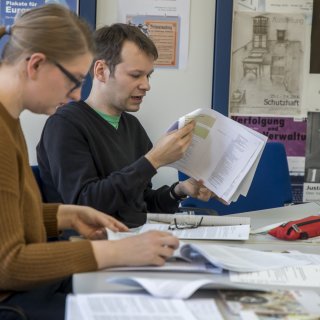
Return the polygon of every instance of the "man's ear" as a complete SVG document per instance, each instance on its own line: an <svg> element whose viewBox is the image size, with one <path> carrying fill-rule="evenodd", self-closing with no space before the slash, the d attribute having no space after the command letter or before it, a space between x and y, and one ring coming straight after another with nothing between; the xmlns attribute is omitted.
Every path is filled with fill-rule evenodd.
<svg viewBox="0 0 320 320"><path fill-rule="evenodd" d="M34 80L37 78L39 70L41 67L47 60L46 56L42 53L33 53L27 60L27 73L30 78L30 79Z"/></svg>
<svg viewBox="0 0 320 320"><path fill-rule="evenodd" d="M97 60L94 64L94 70L93 68L94 76L98 80L102 82L106 82L110 75L109 67L108 66L104 60Z"/></svg>

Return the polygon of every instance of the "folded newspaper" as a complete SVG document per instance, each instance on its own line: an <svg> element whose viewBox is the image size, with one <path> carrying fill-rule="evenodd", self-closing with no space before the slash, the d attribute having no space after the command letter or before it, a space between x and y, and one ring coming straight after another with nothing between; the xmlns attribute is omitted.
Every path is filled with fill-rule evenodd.
<svg viewBox="0 0 320 320"><path fill-rule="evenodd" d="M259 161L267 140L267 137L209 108L207 109L198 109L182 117L167 129L170 131L183 127L193 119L196 124L192 141L184 156L180 160L168 165L176 169L197 180L203 180L206 187L226 202L230 203L237 200L240 195L246 196L250 186Z"/></svg>

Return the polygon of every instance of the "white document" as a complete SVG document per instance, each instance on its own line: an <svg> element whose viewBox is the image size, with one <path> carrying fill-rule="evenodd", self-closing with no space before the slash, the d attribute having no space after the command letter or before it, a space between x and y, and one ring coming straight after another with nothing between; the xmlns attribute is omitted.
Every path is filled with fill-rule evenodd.
<svg viewBox="0 0 320 320"><path fill-rule="evenodd" d="M229 203L237 199L240 194L246 195L253 178L256 167L261 155L267 139L267 137L211 109L198 109L182 117L169 128L168 131L181 128L194 119L196 125L192 141L184 156L180 160L168 165L198 180L203 180L205 186L225 201ZM242 189L238 189L241 185Z"/></svg>
<svg viewBox="0 0 320 320"><path fill-rule="evenodd" d="M194 315L198 320L224 320L224 319L219 310L214 300L212 298L210 299L194 299L186 300L185 302L188 308Z"/></svg>
<svg viewBox="0 0 320 320"><path fill-rule="evenodd" d="M214 280L205 279L191 280L187 278L185 279L154 279L143 277L130 277L116 276L108 279L107 280L108 283L115 283L129 285L138 286L143 288L150 294L155 297L161 298L180 299L187 299L193 294L200 288L206 285L214 282Z"/></svg>
<svg viewBox="0 0 320 320"><path fill-rule="evenodd" d="M194 273L192 272L199 273L221 273L221 269L213 266L209 263L197 262L190 262L179 259L173 257L168 259L164 266L140 266L122 267L106 268L106 272L113 271L148 271L171 272L189 272Z"/></svg>
<svg viewBox="0 0 320 320"><path fill-rule="evenodd" d="M171 224L176 218L177 223L181 224L182 223L193 225L199 223L202 218L201 226L220 226L243 225L250 225L250 217L244 217L222 216L188 215L176 213L177 214L153 213L147 213L147 221L152 222L168 223Z"/></svg>
<svg viewBox="0 0 320 320"><path fill-rule="evenodd" d="M196 228L188 229L182 229L168 230L168 224L152 224L154 223L142 225L141 233L153 230L165 231L170 232L175 236L180 239L191 239L222 240L248 240L250 232L250 226L248 225L218 226L212 226L208 227L200 226Z"/></svg>
<svg viewBox="0 0 320 320"><path fill-rule="evenodd" d="M173 320L197 320L189 310L183 300L169 299L161 299L143 295L113 294L79 294L77 295L68 295L66 307L66 320L78 320L82 319L91 320L101 319L116 320L122 319L131 320L141 319L148 320L160 319ZM77 309L77 314L82 316L76 318L73 313L76 305Z"/></svg>
<svg viewBox="0 0 320 320"><path fill-rule="evenodd" d="M200 261L202 257L204 262L210 262L212 265L225 270L241 272L249 272L267 270L280 268L288 266L303 266L313 263L306 260L292 258L287 254L283 253L267 252L237 247L208 244L181 244L179 249L176 251L175 256L179 256L187 261Z"/></svg>
<svg viewBox="0 0 320 320"><path fill-rule="evenodd" d="M230 282L244 283L259 284L263 285L268 284L268 285L287 286L285 287L293 286L320 287L320 265L307 265L303 266L290 266L273 270L267 270L258 272L244 273L230 273Z"/></svg>

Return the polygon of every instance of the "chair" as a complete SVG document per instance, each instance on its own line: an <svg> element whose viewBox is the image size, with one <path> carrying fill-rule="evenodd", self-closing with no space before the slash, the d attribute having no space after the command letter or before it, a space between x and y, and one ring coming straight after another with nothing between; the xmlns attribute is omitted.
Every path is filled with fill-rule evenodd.
<svg viewBox="0 0 320 320"><path fill-rule="evenodd" d="M40 171L38 165L32 165L31 168L33 172L35 178L39 187L41 194L43 202L46 202L45 196L43 190L43 183L40 175Z"/></svg>
<svg viewBox="0 0 320 320"><path fill-rule="evenodd" d="M25 312L19 307L17 306L5 305L7 304L0 303L0 319L1 317L2 319L1 314L7 315L11 314L15 315L15 319L27 320L29 319Z"/></svg>
<svg viewBox="0 0 320 320"><path fill-rule="evenodd" d="M288 165L285 149L283 144L278 142L268 142L264 149L251 185L248 193L246 197L240 196L238 201L234 202L229 205L225 205L214 199L205 202L192 198L185 199L181 204L183 211L183 207L210 208L216 211L219 215L223 215L251 211L280 207L292 202L292 195ZM179 180L182 181L189 177L179 171Z"/></svg>

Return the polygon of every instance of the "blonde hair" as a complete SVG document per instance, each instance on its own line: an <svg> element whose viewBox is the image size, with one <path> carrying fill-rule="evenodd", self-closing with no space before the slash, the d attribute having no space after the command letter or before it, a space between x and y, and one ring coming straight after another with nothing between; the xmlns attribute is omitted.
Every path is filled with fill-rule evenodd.
<svg viewBox="0 0 320 320"><path fill-rule="evenodd" d="M0 27L0 40L5 33L10 35L9 39L4 48L1 57L3 62L12 64L23 55L38 52L45 54L50 59L56 61L65 61L73 59L76 56L84 54L89 52L94 54L94 44L92 38L92 32L88 24L74 13L61 5L55 4L49 4L27 11L21 14L16 20L10 29L3 26Z"/></svg>

